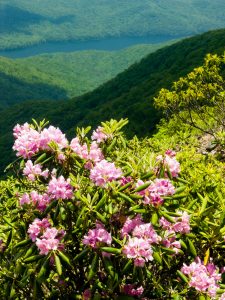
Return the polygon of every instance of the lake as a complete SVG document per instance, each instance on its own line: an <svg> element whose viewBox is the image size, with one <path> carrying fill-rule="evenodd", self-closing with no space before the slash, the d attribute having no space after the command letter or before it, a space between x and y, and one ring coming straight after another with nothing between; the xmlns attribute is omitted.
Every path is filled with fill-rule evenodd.
<svg viewBox="0 0 225 300"><path fill-rule="evenodd" d="M49 42L36 45L24 48L15 49L11 50L0 51L0 56L5 56L11 58L23 58L31 56L38 55L46 53L65 52L70 52L86 50L104 50L111 51L120 50L134 45L141 44L154 44L168 41L174 39L181 38L177 36L145 36L143 37L126 37L110 38L106 38L98 40L76 40L64 42L65 41L59 42Z"/></svg>

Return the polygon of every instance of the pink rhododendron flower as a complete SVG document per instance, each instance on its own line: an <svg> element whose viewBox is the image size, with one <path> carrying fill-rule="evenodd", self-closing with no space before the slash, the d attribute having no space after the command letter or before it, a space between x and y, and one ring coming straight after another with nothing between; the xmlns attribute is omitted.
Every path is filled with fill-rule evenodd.
<svg viewBox="0 0 225 300"><path fill-rule="evenodd" d="M13 146L13 150L18 152L16 154L17 156L21 156L24 158L31 158L34 154L38 152L40 147L40 136L39 132L38 132L32 128L26 123L23 126L17 125L14 128L14 135L16 139Z"/></svg>
<svg viewBox="0 0 225 300"><path fill-rule="evenodd" d="M89 152L88 159L96 163L99 162L104 159L104 157L101 150L96 142L92 142L90 146L90 150Z"/></svg>
<svg viewBox="0 0 225 300"><path fill-rule="evenodd" d="M132 182L132 177L128 176L130 177L122 177L120 180L122 186L126 185L127 183Z"/></svg>
<svg viewBox="0 0 225 300"><path fill-rule="evenodd" d="M71 185L70 184L70 179L64 180L66 179L62 176L58 177L60 178L52 177L52 178L48 185L48 187L47 191L51 198L56 199L71 199L73 196L73 189Z"/></svg>
<svg viewBox="0 0 225 300"><path fill-rule="evenodd" d="M74 152L80 157L87 160L88 158L88 148L86 143L82 145L81 145L78 137L77 137L73 139L72 140L70 144L70 146L73 151Z"/></svg>
<svg viewBox="0 0 225 300"><path fill-rule="evenodd" d="M164 200L163 199L162 197L165 196L169 196L174 194L175 193L175 189L171 182L169 180L165 179L155 179L154 182L152 182L150 186L146 188L146 189L139 192L138 193L144 197L143 203L146 204L151 204L155 206L158 206L162 204ZM142 180L138 180L136 187L138 187L144 184L144 182Z"/></svg>
<svg viewBox="0 0 225 300"><path fill-rule="evenodd" d="M33 191L30 193L30 197L33 203L40 211L44 211L49 203L50 203L51 200L48 194L44 193L46 194L39 194L35 191Z"/></svg>
<svg viewBox="0 0 225 300"><path fill-rule="evenodd" d="M107 232L102 224L98 222L97 224L96 222L96 227L95 229L91 229L89 230L87 235L84 236L83 241L82 239L83 244L90 246L93 248L98 248L99 246L99 244L104 244L111 245L112 241L112 239L111 234Z"/></svg>
<svg viewBox="0 0 225 300"><path fill-rule="evenodd" d="M103 161L98 162L91 171L90 174L90 179L98 186L102 187L106 187L107 183L110 182L111 182L121 177L122 173L121 169L120 168L116 168L114 163L111 163L105 160L101 160Z"/></svg>
<svg viewBox="0 0 225 300"><path fill-rule="evenodd" d="M30 204L31 201L28 193L24 193L22 196L22 197L19 198L20 204L22 206L25 204Z"/></svg>
<svg viewBox="0 0 225 300"><path fill-rule="evenodd" d="M79 140L76 136L71 142L70 146L71 148L79 157L88 161L85 165L86 168L88 169L92 169L93 165L94 164L101 161L104 157L102 152L97 143L96 142L92 142L89 150L86 143L82 145L81 145Z"/></svg>
<svg viewBox="0 0 225 300"><path fill-rule="evenodd" d="M42 171L42 166L39 164L34 165L32 161L30 160L28 160L25 165L25 168L23 170L23 174L28 177L29 180L34 181L38 175L39 176L48 177L49 173L49 170L45 169L47 170Z"/></svg>
<svg viewBox="0 0 225 300"><path fill-rule="evenodd" d="M179 249L181 249L181 245L179 241L176 240L176 235L172 233L169 231L168 230L165 234L165 235L162 240L162 244L167 248L169 248L175 252L175 254L178 254L179 253Z"/></svg>
<svg viewBox="0 0 225 300"><path fill-rule="evenodd" d="M28 232L29 236L32 240L34 242L41 232L51 226L47 218L45 218L41 220L37 218L29 225Z"/></svg>
<svg viewBox="0 0 225 300"><path fill-rule="evenodd" d="M22 132L29 132L30 130L30 125L26 122L25 124L21 125L17 124L13 129L13 135L16 139L17 138L21 135Z"/></svg>
<svg viewBox="0 0 225 300"><path fill-rule="evenodd" d="M52 239L43 239L45 238L41 239L37 238L36 240L36 244L39 250L41 255L46 255L50 252L49 251L53 250L57 250L58 248L58 246L60 242L59 240L54 238Z"/></svg>
<svg viewBox="0 0 225 300"><path fill-rule="evenodd" d="M224 293L220 296L219 300L225 300L225 293Z"/></svg>
<svg viewBox="0 0 225 300"><path fill-rule="evenodd" d="M162 229L168 230L174 232L179 232L183 234L189 233L190 231L191 230L189 220L190 222L190 216L186 213L188 212L177 212L181 214L181 216L179 217L173 217L175 223L172 223L165 219L164 217L160 218L159 224L164 228Z"/></svg>
<svg viewBox="0 0 225 300"><path fill-rule="evenodd" d="M171 150L167 150L164 157L161 155L157 156L157 161L161 162L167 169L168 167L169 172L171 173L172 177L178 177L178 175L180 172L180 163L175 159L176 152L175 152Z"/></svg>
<svg viewBox="0 0 225 300"><path fill-rule="evenodd" d="M92 296L91 290L90 289L86 289L83 293L82 298L82 300L91 300Z"/></svg>
<svg viewBox="0 0 225 300"><path fill-rule="evenodd" d="M155 179L153 183L148 187L149 191L153 194L157 194L161 196L169 196L174 194L175 193L175 189L171 182L169 180L165 179Z"/></svg>
<svg viewBox="0 0 225 300"><path fill-rule="evenodd" d="M150 244L155 243L159 243L161 241L161 237L157 234L153 227L151 223L147 223L145 224L141 224L136 226L133 231L132 234L132 236L140 238L147 239Z"/></svg>
<svg viewBox="0 0 225 300"><path fill-rule="evenodd" d="M195 262L193 262L188 266L184 264L181 270L184 274L188 276L190 280L189 282L189 286L194 288L199 291L208 293L211 297L215 297L217 289L219 288L218 282L219 282L221 278L221 274L219 273L219 269L212 263L210 263L206 265L203 264L199 258L197 258Z"/></svg>
<svg viewBox="0 0 225 300"><path fill-rule="evenodd" d="M61 240L64 236L65 232L63 231L58 231L57 229L53 227L51 228L49 227L44 231L42 236L40 238L36 238L36 246L37 246L39 250L41 255L46 255L50 252L48 251L60 249L61 251L63 248L63 246L60 242Z"/></svg>
<svg viewBox="0 0 225 300"><path fill-rule="evenodd" d="M45 128L40 134L40 148L43 150L48 150L50 149L48 144L51 142L55 142L59 148L60 149L66 148L68 146L68 142L65 136L65 134L63 134L59 128L55 128L54 126L50 126L49 128Z"/></svg>
<svg viewBox="0 0 225 300"><path fill-rule="evenodd" d="M44 211L49 203L50 203L51 199L50 198L47 194L38 194L37 191L31 191L30 196L28 193L24 193L20 199L20 204L21 206L25 204L31 204L31 203L39 209L40 211Z"/></svg>
<svg viewBox="0 0 225 300"><path fill-rule="evenodd" d="M127 243L124 247L123 252L126 256L127 258L131 258L134 259L134 265L136 266L143 267L146 261L150 261L153 260L152 253L153 255L153 252L150 244L148 241L148 240L141 238L134 237L129 239Z"/></svg>
<svg viewBox="0 0 225 300"><path fill-rule="evenodd" d="M96 140L98 144L99 143L106 141L109 137L107 134L105 134L103 130L104 130L103 127L100 126L99 125L95 131L93 131L91 138L92 140Z"/></svg>
<svg viewBox="0 0 225 300"><path fill-rule="evenodd" d="M58 154L57 158L61 164L62 163L66 160L66 155L65 157L64 152L63 154L62 152Z"/></svg>
<svg viewBox="0 0 225 300"><path fill-rule="evenodd" d="M123 226L121 230L121 237L124 238L124 237L129 235L129 233L131 233L134 229L135 227L139 225L144 224L143 222L140 214L139 214L133 219L131 219L128 217Z"/></svg>
<svg viewBox="0 0 225 300"><path fill-rule="evenodd" d="M141 296L143 294L144 290L145 289L141 286L137 288L134 287L137 285L131 284L127 284L123 286L123 292L128 295L133 296Z"/></svg>

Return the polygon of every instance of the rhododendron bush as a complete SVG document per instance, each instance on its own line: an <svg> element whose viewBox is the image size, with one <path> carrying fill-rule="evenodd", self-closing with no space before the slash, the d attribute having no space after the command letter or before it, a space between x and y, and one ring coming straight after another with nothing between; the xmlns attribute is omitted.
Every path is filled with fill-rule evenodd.
<svg viewBox="0 0 225 300"><path fill-rule="evenodd" d="M169 149L162 153L153 153L150 145L135 138L130 141L125 139L121 130L128 120L112 121L104 123L90 134L90 128L77 129L76 135L70 142L58 127L49 126L43 121L39 123L17 125L14 129L15 141L13 147L18 159L8 167L16 172L14 176L1 183L0 260L0 291L1 299L181 299L225 299L224 281L225 261L224 257L225 215L223 211L225 207L220 187L216 184L208 186L204 191L193 190L191 181L187 177L187 173L177 159L175 151Z"/></svg>

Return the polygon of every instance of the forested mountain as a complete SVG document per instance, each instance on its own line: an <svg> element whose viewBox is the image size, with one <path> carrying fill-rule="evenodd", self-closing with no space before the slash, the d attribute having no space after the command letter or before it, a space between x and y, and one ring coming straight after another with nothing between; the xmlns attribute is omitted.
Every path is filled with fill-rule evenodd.
<svg viewBox="0 0 225 300"><path fill-rule="evenodd" d="M22 47L48 41L57 41L79 39L84 39L123 36L142 36L146 35L177 36L182 36L191 35L212 29L220 28L225 26L225 2L222 0L216 0L212 1L208 0L143 0L139 1L133 0L84 0L80 1L68 0L47 0L43 1L29 0L1 0L0 7L0 49Z"/></svg>
<svg viewBox="0 0 225 300"><path fill-rule="evenodd" d="M161 43L163 44L145 45L141 45L130 47L126 49L118 51L96 51L92 50L86 51L80 51L69 53L60 53L40 55L21 59L9 59L4 57L0 57L0 109L4 108L16 103L26 100L41 100L45 99L60 100L65 100L75 96L78 96L92 90L107 81L114 77L135 62L140 61L143 57L159 48L164 46L169 43Z"/></svg>
<svg viewBox="0 0 225 300"><path fill-rule="evenodd" d="M127 132L129 136L136 134L140 136L151 135L160 118L160 113L155 110L153 106L153 98L158 92L162 88L170 87L174 81L180 77L185 75L195 67L202 64L204 56L208 53L223 53L225 49L225 30L217 30L183 40L173 45L168 46L153 53L142 59L140 63L135 64L112 80L101 86L92 92L68 101L58 101L57 106L52 101L32 101L13 106L9 109L5 109L0 122L0 135L1 165L5 165L11 158L9 154L11 150L12 140L12 128L17 123L22 123L28 121L32 118L40 119L47 118L53 125L58 126L63 130L70 134L74 134L74 126L82 126L91 125L95 126L104 120L114 118L129 117L129 123Z"/></svg>

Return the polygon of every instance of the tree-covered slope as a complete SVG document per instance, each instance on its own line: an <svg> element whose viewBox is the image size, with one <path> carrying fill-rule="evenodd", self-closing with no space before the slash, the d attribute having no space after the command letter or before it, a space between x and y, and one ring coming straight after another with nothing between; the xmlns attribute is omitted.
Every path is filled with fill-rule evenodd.
<svg viewBox="0 0 225 300"><path fill-rule="evenodd" d="M149 55L139 63L135 64L112 80L101 86L92 92L66 102L60 101L55 105L51 102L47 101L37 102L30 101L22 104L13 106L11 109L4 110L4 117L0 121L0 130L1 164L4 165L8 159L11 147L10 142L12 139L11 135L12 127L17 123L22 123L28 121L32 118L40 119L47 118L53 124L61 128L68 133L74 133L74 126L85 126L90 124L96 126L101 121L113 118L129 117L129 122L127 132L130 136L136 134L140 136L151 135L160 119L160 114L153 108L153 98L159 91L162 88L170 87L178 78L185 75L195 67L202 64L204 57L207 53L223 53L225 49L225 30L219 30L206 33L192 38L186 39L175 44L159 50Z"/></svg>
<svg viewBox="0 0 225 300"><path fill-rule="evenodd" d="M141 36L146 35L183 36L198 33L212 29L220 28L225 26L225 20L224 16L225 4L224 0L169 0L160 0L156 1L150 0L143 0L139 1L133 0L84 0L80 1L68 0L47 0L43 1L29 0L2 0L0 6L0 49L22 47L48 41L57 41L77 39L84 39L121 36Z"/></svg>
<svg viewBox="0 0 225 300"><path fill-rule="evenodd" d="M127 68L132 64L148 54L168 44L169 43L162 43L151 45L139 45L118 51L82 51L67 53L61 53L40 55L22 59L11 59L0 57L0 109L25 100L37 100L48 99L56 100L60 99L64 100L76 96L83 94L96 88L101 84L109 80Z"/></svg>

